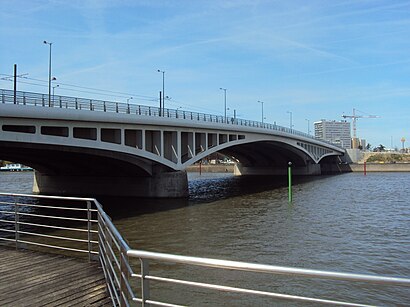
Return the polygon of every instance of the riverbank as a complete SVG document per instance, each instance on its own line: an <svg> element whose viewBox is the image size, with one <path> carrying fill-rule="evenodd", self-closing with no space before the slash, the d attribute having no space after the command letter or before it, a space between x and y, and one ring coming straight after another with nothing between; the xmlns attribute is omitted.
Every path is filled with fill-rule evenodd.
<svg viewBox="0 0 410 307"><path fill-rule="evenodd" d="M366 163L366 172L410 172L410 163ZM204 173L234 173L234 165L225 165L221 164L215 165L202 165L200 168L199 164L195 164L188 167L186 172L195 172L199 173L200 171ZM352 164L347 164L339 165L339 172L364 172L364 163L354 163Z"/></svg>
<svg viewBox="0 0 410 307"><path fill-rule="evenodd" d="M366 163L366 172L410 172L410 163ZM364 172L364 163L359 163L361 164L349 164L349 166L352 172Z"/></svg>
<svg viewBox="0 0 410 307"><path fill-rule="evenodd" d="M197 164L189 166L187 169L186 168L187 172L195 172L214 173L233 173L234 171L234 165L232 164L222 164L210 165L212 164L202 165Z"/></svg>

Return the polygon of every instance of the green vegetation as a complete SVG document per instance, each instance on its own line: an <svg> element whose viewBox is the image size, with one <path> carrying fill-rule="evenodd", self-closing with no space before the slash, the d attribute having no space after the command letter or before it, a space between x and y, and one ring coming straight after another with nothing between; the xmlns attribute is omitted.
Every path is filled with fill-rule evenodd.
<svg viewBox="0 0 410 307"><path fill-rule="evenodd" d="M391 163L410 162L410 155L393 153L389 153L381 154L383 153L379 153L373 155L368 158L367 158L366 162L386 163Z"/></svg>

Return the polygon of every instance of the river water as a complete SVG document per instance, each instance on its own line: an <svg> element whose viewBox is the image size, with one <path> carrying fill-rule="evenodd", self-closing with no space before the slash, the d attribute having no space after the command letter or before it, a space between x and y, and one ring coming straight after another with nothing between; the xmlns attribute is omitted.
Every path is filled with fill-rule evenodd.
<svg viewBox="0 0 410 307"><path fill-rule="evenodd" d="M133 248L145 250L186 255L333 271L405 277L410 278L410 206L409 201L410 173L370 173L366 176L356 173L299 179L293 187L293 204L288 204L286 177L276 181L266 177L257 178L235 177L230 174L196 174L189 174L190 199L186 200L108 199L101 200L106 210L113 218L115 224ZM156 265L151 271L160 276L192 278L214 283L223 282L230 286L245 286L261 290L272 289L280 293L392 306L410 306L410 288L402 287L370 286L357 283L335 282L239 273L235 272L222 273L215 271L207 272L202 269L189 270L175 265ZM182 287L174 288L159 284L152 287L152 296L157 295L165 300L197 306L295 306L295 303L255 298L250 296L226 294L215 297L205 290L192 292ZM31 193L32 173L0 173L0 191Z"/></svg>

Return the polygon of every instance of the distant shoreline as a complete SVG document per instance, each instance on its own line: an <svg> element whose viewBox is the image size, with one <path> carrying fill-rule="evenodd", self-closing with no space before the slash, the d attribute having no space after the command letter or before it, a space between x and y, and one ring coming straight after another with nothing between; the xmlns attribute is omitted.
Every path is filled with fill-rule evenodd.
<svg viewBox="0 0 410 307"><path fill-rule="evenodd" d="M234 165L231 164L227 165L221 164L213 165L209 164L205 165L194 164L196 165L192 165L187 168L187 172L197 172L199 173L200 171L206 173L233 173L234 171Z"/></svg>
<svg viewBox="0 0 410 307"><path fill-rule="evenodd" d="M366 172L410 172L410 163L366 163ZM196 164L188 167L186 171L192 173L196 172L199 173L201 167L201 172L206 173L234 173L234 165L225 165L221 164L213 165L202 165ZM343 165L343 172L364 172L364 163L355 163L351 164Z"/></svg>
<svg viewBox="0 0 410 307"><path fill-rule="evenodd" d="M366 163L366 172L410 172L410 163ZM352 172L364 172L364 163L359 163L361 164L354 163L356 164L350 164L348 165L350 168Z"/></svg>

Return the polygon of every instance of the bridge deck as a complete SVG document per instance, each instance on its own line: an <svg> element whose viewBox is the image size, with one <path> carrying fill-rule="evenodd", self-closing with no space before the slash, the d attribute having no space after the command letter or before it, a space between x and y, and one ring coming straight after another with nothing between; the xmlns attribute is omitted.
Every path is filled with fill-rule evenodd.
<svg viewBox="0 0 410 307"><path fill-rule="evenodd" d="M48 254L24 250L25 251L18 251L4 247L0 247L0 306L54 306L58 305L69 306L112 306L106 287L104 276L98 262L89 263L85 261L58 255Z"/></svg>

